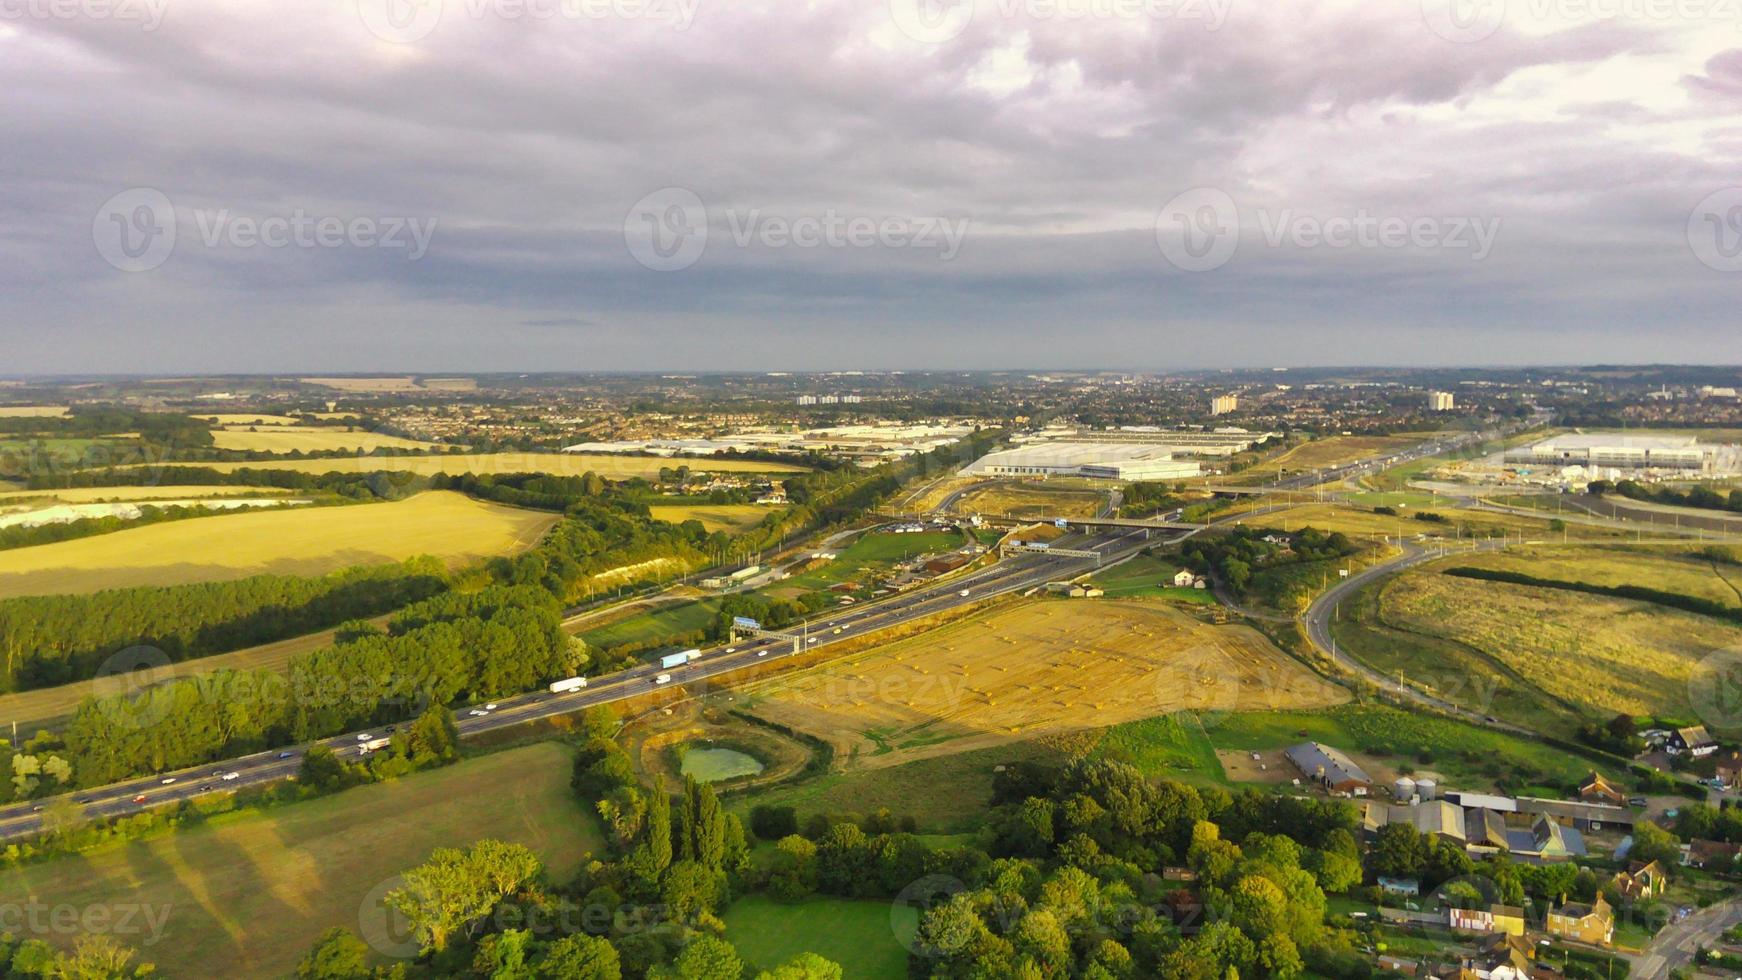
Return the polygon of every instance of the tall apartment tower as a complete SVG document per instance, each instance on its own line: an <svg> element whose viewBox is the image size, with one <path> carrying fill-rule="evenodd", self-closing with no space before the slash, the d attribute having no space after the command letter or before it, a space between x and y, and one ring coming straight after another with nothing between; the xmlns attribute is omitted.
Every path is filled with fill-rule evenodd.
<svg viewBox="0 0 1742 980"><path fill-rule="evenodd" d="M1238 409L1238 397L1234 394L1226 394L1212 399L1212 415L1222 415L1232 413Z"/></svg>

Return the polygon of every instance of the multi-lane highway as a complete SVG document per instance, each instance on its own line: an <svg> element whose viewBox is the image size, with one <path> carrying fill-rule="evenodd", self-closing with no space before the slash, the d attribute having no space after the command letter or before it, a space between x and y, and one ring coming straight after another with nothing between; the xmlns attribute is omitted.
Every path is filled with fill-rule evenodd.
<svg viewBox="0 0 1742 980"><path fill-rule="evenodd" d="M819 615L798 629L798 645L805 653L955 608L1081 574L1095 567L1096 561L1021 553L980 570L962 574L879 601ZM685 668L663 669L654 663L590 680L587 687L564 695L542 691L499 700L492 706L456 710L456 722L462 738L631 698L667 687L656 682L661 674L671 674L671 689L792 657L797 653L791 640L764 638L713 648ZM298 745L68 794L88 817L114 817L205 795L264 785L296 775L309 745ZM1152 542L1144 531L1121 531L1060 539L1056 546L1099 553L1108 561L1125 557ZM0 841L38 832L53 801L41 800L0 809ZM319 741L347 757L356 758L365 742L389 736L386 726L365 732L353 732Z"/></svg>

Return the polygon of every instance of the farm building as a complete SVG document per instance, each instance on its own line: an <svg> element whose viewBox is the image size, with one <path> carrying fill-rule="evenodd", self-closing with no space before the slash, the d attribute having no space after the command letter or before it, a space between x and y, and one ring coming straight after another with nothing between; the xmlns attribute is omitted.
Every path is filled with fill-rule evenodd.
<svg viewBox="0 0 1742 980"><path fill-rule="evenodd" d="M923 566L926 571L936 574L942 574L957 570L967 565L971 560L969 556L957 553L953 553L928 560Z"/></svg>
<svg viewBox="0 0 1742 980"><path fill-rule="evenodd" d="M1372 779L1346 755L1339 750L1313 742L1305 742L1287 749L1284 755L1306 778L1319 783L1331 792L1355 796L1366 796L1372 785Z"/></svg>
<svg viewBox="0 0 1742 980"><path fill-rule="evenodd" d="M1580 800L1589 803L1605 803L1617 806L1623 805L1626 801L1625 795L1594 770L1580 786L1578 791Z"/></svg>

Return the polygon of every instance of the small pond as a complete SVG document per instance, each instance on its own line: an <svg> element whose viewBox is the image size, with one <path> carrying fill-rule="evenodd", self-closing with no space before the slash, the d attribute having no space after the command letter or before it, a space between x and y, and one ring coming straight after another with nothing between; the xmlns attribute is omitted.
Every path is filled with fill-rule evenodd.
<svg viewBox="0 0 1742 980"><path fill-rule="evenodd" d="M694 746L685 751L682 758L681 771L683 775L692 776L700 782L712 782L759 774L765 769L764 764L755 757L740 751L725 748Z"/></svg>

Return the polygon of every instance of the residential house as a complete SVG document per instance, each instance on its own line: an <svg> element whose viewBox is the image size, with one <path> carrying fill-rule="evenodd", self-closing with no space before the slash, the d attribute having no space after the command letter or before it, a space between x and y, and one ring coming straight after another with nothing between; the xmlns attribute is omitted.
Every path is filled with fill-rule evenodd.
<svg viewBox="0 0 1742 980"><path fill-rule="evenodd" d="M1581 801L1589 803L1604 803L1622 807L1626 802L1626 795L1593 770L1579 788L1578 795Z"/></svg>
<svg viewBox="0 0 1742 980"><path fill-rule="evenodd" d="M1529 980L1533 975L1531 963L1535 956L1535 946L1521 937L1522 933L1503 932L1490 936L1474 955L1465 958L1461 967L1480 980Z"/></svg>
<svg viewBox="0 0 1742 980"><path fill-rule="evenodd" d="M1494 933L1521 937L1525 930L1524 910L1519 907L1496 904L1484 909L1448 909L1448 925L1455 930L1482 933Z"/></svg>
<svg viewBox="0 0 1742 980"><path fill-rule="evenodd" d="M1708 864L1721 860L1733 862L1742 851L1742 844L1730 843L1699 839L1694 839L1687 846L1683 856L1683 863L1694 867L1705 868Z"/></svg>
<svg viewBox="0 0 1742 980"><path fill-rule="evenodd" d="M1660 896L1666 887L1667 881L1663 871L1656 861L1648 862L1635 862L1631 862L1627 870L1617 873L1610 883L1622 898L1631 902Z"/></svg>
<svg viewBox="0 0 1742 980"><path fill-rule="evenodd" d="M1733 750L1720 756L1716 764L1715 776L1725 789L1734 790L1742 787L1742 751Z"/></svg>
<svg viewBox="0 0 1742 980"><path fill-rule="evenodd" d="M1613 910L1602 897L1598 896L1592 904L1574 903L1564 904L1558 909L1551 906L1547 915L1544 928L1549 935L1568 940L1594 945L1610 945L1613 939L1614 923Z"/></svg>
<svg viewBox="0 0 1742 980"><path fill-rule="evenodd" d="M1346 755L1337 749L1314 742L1305 742L1285 750L1285 756L1306 778L1320 784L1332 793L1354 796L1366 796L1372 787L1372 779Z"/></svg>
<svg viewBox="0 0 1742 980"><path fill-rule="evenodd" d="M1687 754L1695 758L1702 758L1718 751L1718 743L1712 738L1703 725L1696 725L1676 730L1671 736L1665 749L1673 755Z"/></svg>
<svg viewBox="0 0 1742 980"><path fill-rule="evenodd" d="M1187 588L1192 587L1197 577L1189 570L1182 569L1175 574L1172 580L1174 587Z"/></svg>

